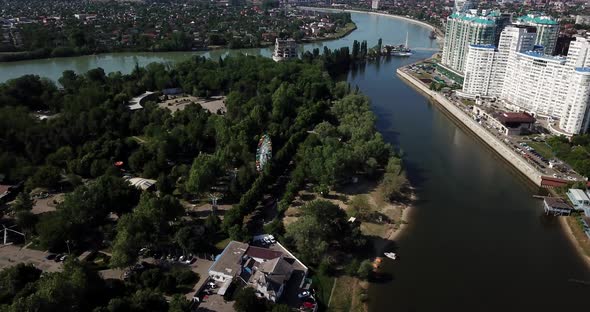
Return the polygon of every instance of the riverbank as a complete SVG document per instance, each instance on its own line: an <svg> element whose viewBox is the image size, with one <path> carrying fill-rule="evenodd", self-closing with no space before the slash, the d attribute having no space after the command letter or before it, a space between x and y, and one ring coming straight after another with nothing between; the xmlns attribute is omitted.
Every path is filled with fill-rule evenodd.
<svg viewBox="0 0 590 312"><path fill-rule="evenodd" d="M388 201L383 195L382 184L375 180L360 178L357 183L347 185L330 191L328 195L323 197L316 193L309 184L304 190L299 191L291 206L287 209L283 221L285 227L297 220L300 214L300 207L319 198L329 201L337 205L346 212L348 216L356 218L355 222L359 222L362 234L367 238L367 247L371 249L371 253L367 254L363 251L354 255L348 255L349 261L355 258L359 261L372 259L376 257L383 257L384 252L392 251L392 247L407 228L417 196L414 188L409 186L400 200L393 202ZM335 274L330 295L324 298L328 307L328 311L350 311L363 312L368 311L368 292L372 283L355 276L345 275L346 267L351 263L347 263L336 269L339 273Z"/></svg>
<svg viewBox="0 0 590 312"><path fill-rule="evenodd" d="M579 229L575 227L579 226L573 216L563 216L558 218L560 226L564 233L575 248L578 252L583 261L590 270L590 239Z"/></svg>
<svg viewBox="0 0 590 312"><path fill-rule="evenodd" d="M542 177L541 173L525 161L522 157L512 150L501 141L484 128L465 112L440 93L429 89L429 87L410 74L404 71L405 67L400 67L395 71L402 79L430 98L436 103L457 122L466 128L494 151L526 178L537 186L541 186Z"/></svg>
<svg viewBox="0 0 590 312"><path fill-rule="evenodd" d="M400 15L391 14L383 12L375 11L366 11L355 9L339 9L335 8L315 7L299 6L298 8L306 10L325 10L337 12L341 12L360 13L369 14L387 17L391 18L400 19L411 23L420 25L429 29L436 32L437 36L442 37L444 36L444 32L438 28L426 22L418 20L408 17Z"/></svg>
<svg viewBox="0 0 590 312"><path fill-rule="evenodd" d="M322 42L340 39L347 36L355 30L357 29L356 23L352 22L350 23L349 23L343 28L338 32L334 34L330 34L329 33L327 37L317 38L319 37L314 38L304 39L301 40L301 43L307 43Z"/></svg>
<svg viewBox="0 0 590 312"><path fill-rule="evenodd" d="M248 47L230 48L226 46L211 45L203 48L197 49L178 50L170 51L155 51L136 49L122 50L104 51L83 53L79 53L64 55L52 55L50 51L30 51L8 52L0 52L0 64L5 63L13 63L37 60L44 60L61 59L74 57L91 56L100 56L110 54L122 54L135 53L148 54L169 53L202 53L220 51L234 51L260 49L270 48L274 46L274 42L264 42L254 47ZM337 32L320 38L312 38L302 39L298 44L326 42L341 39L347 36L358 28L355 22L351 22Z"/></svg>

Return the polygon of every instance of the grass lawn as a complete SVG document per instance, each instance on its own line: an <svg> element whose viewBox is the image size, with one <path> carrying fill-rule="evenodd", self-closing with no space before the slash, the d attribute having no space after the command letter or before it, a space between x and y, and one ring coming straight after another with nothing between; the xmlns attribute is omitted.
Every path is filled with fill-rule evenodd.
<svg viewBox="0 0 590 312"><path fill-rule="evenodd" d="M342 276L337 279L332 299L330 304L329 311L347 311L356 312L363 311L363 305L361 301L357 299L358 295L357 288L360 288L359 282L356 278L348 276Z"/></svg>
<svg viewBox="0 0 590 312"><path fill-rule="evenodd" d="M220 251L222 251L228 245L231 240L230 238L226 238L226 239L220 241L215 244L215 248L216 248Z"/></svg>
<svg viewBox="0 0 590 312"><path fill-rule="evenodd" d="M355 23L347 23L344 27L341 28L332 36L337 37L341 37L345 35L353 30L357 27Z"/></svg>
<svg viewBox="0 0 590 312"><path fill-rule="evenodd" d="M387 228L385 225L381 224L374 223L368 222L363 222L361 225L361 230L363 234L363 235L372 236L382 237L387 232Z"/></svg>
<svg viewBox="0 0 590 312"><path fill-rule="evenodd" d="M527 144L533 148L540 154L547 159L552 159L554 156L550 146L549 146L544 142L527 142Z"/></svg>
<svg viewBox="0 0 590 312"><path fill-rule="evenodd" d="M329 276L318 274L320 273L314 273L313 277L312 275L313 286L316 290L317 298L320 304L320 308L321 307L325 308L321 310L323 310L327 307L330 297L331 292L334 282L334 278Z"/></svg>

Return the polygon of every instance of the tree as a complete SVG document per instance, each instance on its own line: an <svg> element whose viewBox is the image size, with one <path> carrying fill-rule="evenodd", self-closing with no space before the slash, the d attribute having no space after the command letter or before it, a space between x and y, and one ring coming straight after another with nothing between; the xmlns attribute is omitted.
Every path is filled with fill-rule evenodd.
<svg viewBox="0 0 590 312"><path fill-rule="evenodd" d="M150 289L143 289L137 291L132 295L130 299L131 303L132 311L155 312L168 311L168 304L162 294Z"/></svg>
<svg viewBox="0 0 590 312"><path fill-rule="evenodd" d="M33 207L34 203L29 194L27 191L23 191L18 194L15 201L12 205L12 211L16 213L24 211L30 211Z"/></svg>
<svg viewBox="0 0 590 312"><path fill-rule="evenodd" d="M373 266L370 260L363 260L360 264L357 272L357 276L362 279L365 280L367 280L370 276L371 273L373 269Z"/></svg>
<svg viewBox="0 0 590 312"><path fill-rule="evenodd" d="M105 294L104 283L98 274L72 259L65 262L61 272L45 273L43 277L38 280L36 290L30 297L41 303L40 311L87 311L100 304L105 300Z"/></svg>
<svg viewBox="0 0 590 312"><path fill-rule="evenodd" d="M39 278L42 272L42 271L36 268L31 264L26 264L20 263L15 266L6 268L0 272L0 304L5 303L9 303L30 283L36 282Z"/></svg>
<svg viewBox="0 0 590 312"><path fill-rule="evenodd" d="M189 174L189 178L186 185L187 189L191 192L196 193L200 193L206 191L208 187L213 183L219 173L220 169L220 164L216 156L210 156L205 154L201 154L194 160Z"/></svg>
<svg viewBox="0 0 590 312"><path fill-rule="evenodd" d="M371 212L371 206L366 195L355 195L349 205L349 211L350 215L357 218L361 220L365 220Z"/></svg>
<svg viewBox="0 0 590 312"><path fill-rule="evenodd" d="M274 304L272 307L271 312L288 312L292 311L291 307L285 304Z"/></svg>
<svg viewBox="0 0 590 312"><path fill-rule="evenodd" d="M34 214L29 211L20 211L16 213L16 223L21 230L25 233L26 237L33 233L36 225L38 221L38 217Z"/></svg>
<svg viewBox="0 0 590 312"><path fill-rule="evenodd" d="M390 200L394 200L399 197L400 197L404 189L408 185L408 181L404 171L402 170L402 166L401 159L395 157L391 157L388 162L382 183L382 190L385 197Z"/></svg>
<svg viewBox="0 0 590 312"><path fill-rule="evenodd" d="M256 312L265 310L264 302L256 297L255 290L250 287L242 287L237 293L233 307L238 312Z"/></svg>
<svg viewBox="0 0 590 312"><path fill-rule="evenodd" d="M168 240L170 222L180 216L184 211L178 200L171 196L167 195L160 197L150 193L144 193L141 198L139 203L132 213L124 214L119 220L117 224L117 235L113 244L113 254L110 263L112 267L126 267L136 262L137 260L139 249L145 246L154 246L158 243L165 244Z"/></svg>
<svg viewBox="0 0 590 312"><path fill-rule="evenodd" d="M36 187L41 187L52 188L57 186L61 179L61 171L59 168L52 166L42 166L31 176L27 182L27 188L32 189Z"/></svg>

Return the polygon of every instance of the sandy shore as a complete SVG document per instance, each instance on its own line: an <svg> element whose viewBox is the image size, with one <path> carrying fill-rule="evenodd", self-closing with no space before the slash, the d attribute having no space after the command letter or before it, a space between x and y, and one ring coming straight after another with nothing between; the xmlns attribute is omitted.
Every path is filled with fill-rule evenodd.
<svg viewBox="0 0 590 312"><path fill-rule="evenodd" d="M415 193L415 189L411 188L410 199L411 200L410 204L403 204L393 205L397 208L401 209L401 215L399 221L399 227L389 229L385 234L381 236L382 240L373 240L373 247L378 256L381 256L388 246L396 240L403 233L405 228L409 225L410 215L414 208L414 204L417 198Z"/></svg>
<svg viewBox="0 0 590 312"><path fill-rule="evenodd" d="M578 241L574 235L565 217L558 217L560 225L561 226L563 231L566 235L572 244L574 245L580 256L583 260L589 269L590 269L590 257L586 255L584 251L581 246L580 246Z"/></svg>

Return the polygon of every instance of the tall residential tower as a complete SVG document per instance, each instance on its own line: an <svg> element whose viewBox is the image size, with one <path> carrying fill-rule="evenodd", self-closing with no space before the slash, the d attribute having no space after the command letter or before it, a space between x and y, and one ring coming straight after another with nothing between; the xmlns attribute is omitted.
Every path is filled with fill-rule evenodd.
<svg viewBox="0 0 590 312"><path fill-rule="evenodd" d="M541 14L527 14L529 15L522 16L515 19L514 23L518 25L532 26L536 28L537 34L536 38L535 45L543 46L545 54L550 55L554 54L557 41L559 34L559 24L556 20L549 16Z"/></svg>
<svg viewBox="0 0 590 312"><path fill-rule="evenodd" d="M479 12L470 9L469 13L454 13L447 18L446 32L444 42L443 52L441 62L442 65L458 74L463 75L467 53L469 45L488 45L497 43L501 29L510 22L510 16L493 11L490 12L486 11Z"/></svg>
<svg viewBox="0 0 590 312"><path fill-rule="evenodd" d="M513 25L505 28L501 35L498 49L492 46L470 45L466 63L463 93L471 96L496 98L505 103L506 107L518 111L524 111L537 115L560 119L558 123L549 125L552 131L559 134L571 135L587 131L590 120L589 108L590 104L590 40L577 36L567 57L545 55L542 50L536 50L537 28L523 25Z"/></svg>

